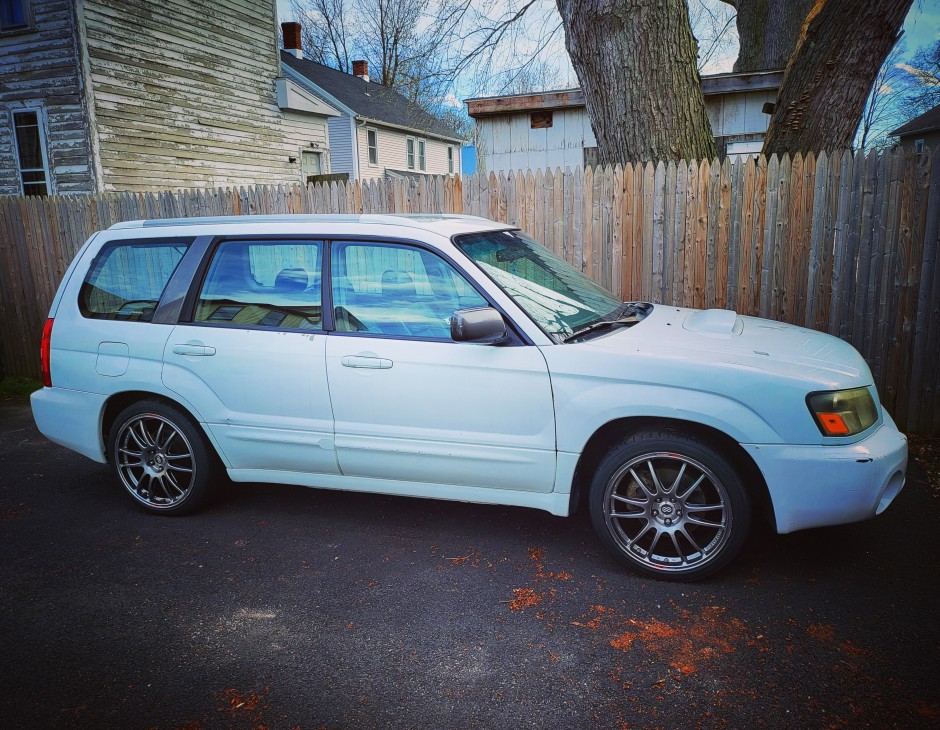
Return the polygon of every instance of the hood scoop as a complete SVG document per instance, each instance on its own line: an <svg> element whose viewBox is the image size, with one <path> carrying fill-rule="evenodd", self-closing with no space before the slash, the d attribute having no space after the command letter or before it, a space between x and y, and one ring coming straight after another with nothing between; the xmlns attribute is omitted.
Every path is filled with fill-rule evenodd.
<svg viewBox="0 0 940 730"><path fill-rule="evenodd" d="M743 322L734 311L721 309L710 309L702 311L697 311L687 316L682 325L685 330L720 338L729 338L735 335L740 335L743 330Z"/></svg>

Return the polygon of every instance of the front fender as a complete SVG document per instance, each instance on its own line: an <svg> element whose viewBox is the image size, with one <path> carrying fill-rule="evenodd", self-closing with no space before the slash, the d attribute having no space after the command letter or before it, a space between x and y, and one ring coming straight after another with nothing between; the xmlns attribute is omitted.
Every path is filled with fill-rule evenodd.
<svg viewBox="0 0 940 730"><path fill-rule="evenodd" d="M563 380L555 386L558 451L580 453L592 435L605 424L618 419L639 417L660 418L688 421L711 427L728 435L739 443L779 443L783 441L779 433L760 415L743 403L727 396L670 386L630 383L609 383L577 388L574 378L568 385Z"/></svg>

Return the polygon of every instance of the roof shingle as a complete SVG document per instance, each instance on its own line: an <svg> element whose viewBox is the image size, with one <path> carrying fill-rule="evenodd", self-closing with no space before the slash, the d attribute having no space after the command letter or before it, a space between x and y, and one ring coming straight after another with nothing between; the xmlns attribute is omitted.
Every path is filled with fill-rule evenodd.
<svg viewBox="0 0 940 730"><path fill-rule="evenodd" d="M431 115L393 89L374 82L367 82L355 76L306 59L299 59L290 53L282 51L281 58L283 62L355 112L357 116L404 127L459 141L459 135L445 123Z"/></svg>

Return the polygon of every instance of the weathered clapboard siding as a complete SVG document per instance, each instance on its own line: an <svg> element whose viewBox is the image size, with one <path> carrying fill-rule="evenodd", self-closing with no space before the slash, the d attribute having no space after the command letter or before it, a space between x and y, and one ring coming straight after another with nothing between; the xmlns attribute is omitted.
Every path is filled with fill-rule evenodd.
<svg viewBox="0 0 940 730"><path fill-rule="evenodd" d="M117 221L148 217L263 213L464 212L519 225L550 249L623 298L694 307L727 307L825 331L851 342L867 359L883 401L903 429L940 434L940 262L940 154L932 160L896 153L865 156L840 153L701 164L690 162L478 174L468 177L427 176L412 181L378 179L347 184L274 186L137 194L109 194L94 198L62 196L47 200L0 197L0 329L4 334L10 372L36 374L38 339L55 287L74 253L88 235Z"/></svg>
<svg viewBox="0 0 940 730"><path fill-rule="evenodd" d="M72 0L32 0L31 5L35 28L28 32L0 37L0 137L0 194L17 194L21 191L9 112L14 109L26 107L38 110L44 126L51 187L57 193L92 192L95 188L90 153L89 131L81 84L76 17Z"/></svg>
<svg viewBox="0 0 940 730"><path fill-rule="evenodd" d="M146 190L301 180L299 150L315 142L325 149L328 141L323 117L282 113L276 102L273 80L281 74L276 43L274 3L245 0L168 0L159 4L145 0L85 0L81 38L87 50L94 105L103 187L110 190Z"/></svg>

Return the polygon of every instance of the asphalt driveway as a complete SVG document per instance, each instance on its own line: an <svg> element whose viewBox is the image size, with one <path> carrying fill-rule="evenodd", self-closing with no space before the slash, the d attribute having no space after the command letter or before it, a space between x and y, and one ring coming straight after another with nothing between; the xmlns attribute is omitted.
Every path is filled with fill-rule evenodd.
<svg viewBox="0 0 940 730"><path fill-rule="evenodd" d="M759 528L738 563L709 581L685 586L641 579L618 568L599 545L585 516L563 519L535 511L261 485L236 485L208 511L186 518L149 517L113 486L108 469L51 444L38 435L25 405L0 404L0 639L3 673L0 728L599 728L698 727L903 728L940 727L940 500L928 491L923 473L914 466L906 488L885 515L867 523L779 536Z"/></svg>

